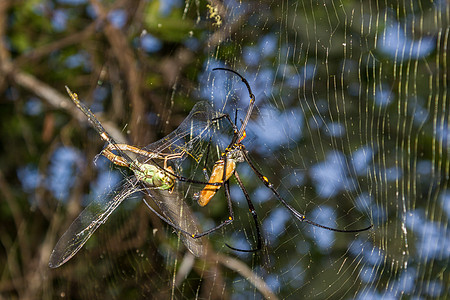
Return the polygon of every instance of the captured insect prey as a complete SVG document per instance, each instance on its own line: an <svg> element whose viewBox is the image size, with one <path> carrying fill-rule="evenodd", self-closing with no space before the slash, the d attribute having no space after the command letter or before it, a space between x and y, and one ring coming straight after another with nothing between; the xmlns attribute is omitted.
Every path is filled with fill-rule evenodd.
<svg viewBox="0 0 450 300"><path fill-rule="evenodd" d="M162 213L158 212L143 199L146 205L163 220L181 232L180 237L187 249L196 256L201 256L205 254L205 248L201 239L191 237L201 231L196 219L189 207L184 200L184 194L174 187L177 180L187 180L176 175L179 166L178 162L189 157L195 157L201 155L203 148L213 131L214 119L220 116L207 102L200 102L195 105L188 116L175 131L162 139L142 149L129 145L116 143L92 112L85 105L79 101L77 94L73 93L66 87L71 99L86 116L102 139L108 143L106 148L100 153L117 165L130 169L134 173L125 179L123 184L118 190L92 202L84 209L59 240L50 256L49 266L53 268L59 267L73 257L82 247L99 226L104 223L114 210L128 197L137 192L148 194ZM138 157L133 159L132 155Z"/></svg>

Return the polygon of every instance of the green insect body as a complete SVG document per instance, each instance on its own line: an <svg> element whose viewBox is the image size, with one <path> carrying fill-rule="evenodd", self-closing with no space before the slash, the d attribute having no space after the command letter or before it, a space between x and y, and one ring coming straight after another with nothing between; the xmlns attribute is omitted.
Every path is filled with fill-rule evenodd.
<svg viewBox="0 0 450 300"><path fill-rule="evenodd" d="M148 164L140 164L139 162L138 167L134 172L137 179L144 182L151 187L163 190L168 190L174 186L175 178L168 172L172 172L172 168L169 166L166 171L156 166Z"/></svg>

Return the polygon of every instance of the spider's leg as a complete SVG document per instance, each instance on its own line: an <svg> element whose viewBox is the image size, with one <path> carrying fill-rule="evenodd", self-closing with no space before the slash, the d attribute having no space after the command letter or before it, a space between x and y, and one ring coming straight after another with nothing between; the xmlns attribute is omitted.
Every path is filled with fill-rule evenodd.
<svg viewBox="0 0 450 300"><path fill-rule="evenodd" d="M214 68L213 71L217 70L221 70L230 72L238 76L241 80L246 86L249 93L250 101L249 108L248 106L247 112L242 125L238 132L238 134L233 137L233 140L231 144L234 145L237 141L241 141L243 136L244 136L245 129L250 118L250 116L255 105L255 100L256 102L255 96L252 92L251 88L247 80L241 75L237 72L231 69L225 68ZM228 115L228 119L230 119L229 116ZM231 120L230 121L231 124L232 123ZM236 127L236 125L233 126Z"/></svg>
<svg viewBox="0 0 450 300"><path fill-rule="evenodd" d="M237 172L235 172L235 176L238 183L247 201L248 206L253 218L255 225L257 237L257 245L255 249L248 249L250 250L236 248L231 246L226 243L225 244L227 247L233 250L241 252L256 252L262 249L262 239L261 232L257 215L256 211L250 198L248 193L239 176Z"/></svg>
<svg viewBox="0 0 450 300"><path fill-rule="evenodd" d="M263 182L265 186L271 190L276 197L295 217L302 222L304 222L314 226L329 230L331 231L347 233L355 233L370 230L373 226L373 224L367 227L359 229L349 230L343 230L322 225L314 222L306 218L306 216L300 213L287 203L273 186L273 184L269 182L267 178L259 172L252 162L248 154L247 154L243 145L241 145L242 153L245 160L252 169L259 179Z"/></svg>

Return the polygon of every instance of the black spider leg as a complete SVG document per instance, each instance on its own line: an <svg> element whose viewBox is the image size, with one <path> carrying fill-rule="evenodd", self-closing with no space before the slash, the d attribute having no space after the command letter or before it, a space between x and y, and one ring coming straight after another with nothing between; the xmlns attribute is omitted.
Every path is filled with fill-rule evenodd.
<svg viewBox="0 0 450 300"><path fill-rule="evenodd" d="M325 229L332 231L346 233L354 233L366 231L372 228L373 224L365 228L358 229L352 230L343 230L322 225L314 222L306 218L306 216L302 214L297 211L284 200L278 192L268 180L265 176L260 173L252 162L249 156L245 151L245 147L241 144L241 150L244 158L247 163L252 169L257 176L264 184L268 188L273 192L278 199L296 218L302 222L308 223L308 224Z"/></svg>
<svg viewBox="0 0 450 300"><path fill-rule="evenodd" d="M256 252L262 249L262 240L261 231L258 220L257 214L252 202L247 191L240 178L236 170L234 174L235 176L237 181L245 197L250 211L254 220L256 230L257 238L257 245L255 249L248 249L250 250L241 249L233 247L226 243L225 244L227 247L235 251L251 253L249 252Z"/></svg>
<svg viewBox="0 0 450 300"><path fill-rule="evenodd" d="M230 145L235 145L242 137L244 135L245 129L250 118L252 110L253 110L255 103L255 96L252 92L251 88L247 80L241 75L237 72L231 69L225 68L214 68L213 71L218 70L222 70L230 72L238 76L241 80L246 86L249 93L250 101L249 108L248 106L247 112L242 125L237 135L234 136ZM232 123L234 128L237 128L235 124L231 122ZM231 120L228 115L227 119Z"/></svg>

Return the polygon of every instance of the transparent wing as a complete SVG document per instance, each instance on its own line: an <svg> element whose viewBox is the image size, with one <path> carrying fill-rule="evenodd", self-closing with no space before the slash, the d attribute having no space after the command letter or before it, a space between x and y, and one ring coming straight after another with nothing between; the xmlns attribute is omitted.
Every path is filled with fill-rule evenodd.
<svg viewBox="0 0 450 300"><path fill-rule="evenodd" d="M136 184L127 181L119 193L110 197L110 200L104 202L98 201L91 202L78 216L59 240L51 254L49 262L49 267L56 268L67 262L69 260L79 251L99 226L106 222L109 216L121 203L125 199L136 191Z"/></svg>
<svg viewBox="0 0 450 300"><path fill-rule="evenodd" d="M190 113L180 125L172 132L163 138L145 147L147 151L155 153L179 153L183 151L187 153L187 154L184 158L190 157L196 159L198 155L201 155L201 150L213 134L218 131L223 122L214 121L223 114L215 110L207 101L201 101L194 106Z"/></svg>
<svg viewBox="0 0 450 300"><path fill-rule="evenodd" d="M152 199L157 205L167 220L185 231L192 234L200 233L201 231L197 221L189 206L185 202L183 197L176 191L152 189L146 189L147 193L152 197ZM202 238L193 239L190 235L183 233L179 233L181 240L189 251L194 255L198 257L205 255L205 248L203 244ZM148 207L153 210L148 204L144 199Z"/></svg>

